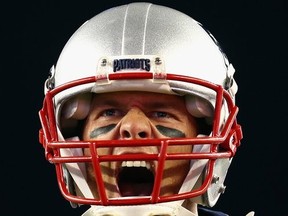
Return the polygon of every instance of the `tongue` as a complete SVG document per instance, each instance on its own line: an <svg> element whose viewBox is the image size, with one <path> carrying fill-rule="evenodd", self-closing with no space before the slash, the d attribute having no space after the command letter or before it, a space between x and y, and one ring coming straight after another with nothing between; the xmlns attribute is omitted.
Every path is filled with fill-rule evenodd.
<svg viewBox="0 0 288 216"><path fill-rule="evenodd" d="M132 182L134 183L124 182L126 183L121 183L119 186L121 194L121 196L125 197L126 196L147 196L151 195L152 189L152 184L150 183L138 183Z"/></svg>

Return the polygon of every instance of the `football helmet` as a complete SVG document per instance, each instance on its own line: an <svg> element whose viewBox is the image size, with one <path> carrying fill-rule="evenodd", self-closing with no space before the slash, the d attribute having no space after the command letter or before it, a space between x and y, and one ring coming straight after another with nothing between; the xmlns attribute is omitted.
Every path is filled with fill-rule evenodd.
<svg viewBox="0 0 288 216"><path fill-rule="evenodd" d="M217 201L220 195L225 190L224 181L230 164L236 152L242 138L242 130L236 119L238 108L235 104L235 95L237 91L237 85L233 77L235 71L214 37L198 22L186 14L168 7L143 2L139 2L115 7L102 12L86 22L73 34L64 47L55 66L51 68L50 74L44 85L45 96L43 106L39 112L41 127L39 134L39 140L45 150L46 159L55 165L59 187L64 197L74 206L85 204L95 206L94 210L100 215L114 215L113 212L122 208L126 215L131 209L131 205L135 205L134 212L140 209L149 215L175 215L175 209L169 212L171 205L175 203L179 206L187 199L202 205L212 207ZM91 95L118 91L144 91L177 95L185 97L187 109L192 116L202 121L205 129L195 138L177 138L134 140L81 140L81 126L90 111ZM146 196L110 197L106 194L101 169L101 163L116 161L157 161L158 166L154 168L151 179L152 189L151 195ZM164 164L168 160L190 160L190 169L178 193L169 195L162 195L160 191ZM144 146L159 146L159 154L145 154L97 155L97 148L124 147L128 145L137 147ZM92 163L94 168L96 185L100 194L98 198L93 197L86 179L85 163ZM167 147L179 145L193 145L193 152L171 154L167 152ZM90 148L92 153L90 157L83 154L83 148ZM150 211L156 206L157 210Z"/></svg>

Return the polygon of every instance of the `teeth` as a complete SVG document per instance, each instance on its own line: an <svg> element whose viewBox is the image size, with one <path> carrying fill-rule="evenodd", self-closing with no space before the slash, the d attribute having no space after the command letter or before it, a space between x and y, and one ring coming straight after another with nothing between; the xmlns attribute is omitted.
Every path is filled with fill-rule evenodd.
<svg viewBox="0 0 288 216"><path fill-rule="evenodd" d="M147 161L123 161L121 165L123 167L146 167L147 169L151 169L151 164L146 162Z"/></svg>

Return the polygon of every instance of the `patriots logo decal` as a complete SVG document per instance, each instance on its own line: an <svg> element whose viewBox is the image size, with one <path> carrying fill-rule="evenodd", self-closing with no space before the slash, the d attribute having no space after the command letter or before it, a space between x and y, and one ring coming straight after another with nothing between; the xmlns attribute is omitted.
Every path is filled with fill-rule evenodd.
<svg viewBox="0 0 288 216"><path fill-rule="evenodd" d="M151 70L150 59L146 58L137 58L131 59L125 58L127 59L114 59L113 62L113 72L117 72L117 71L133 69L134 70L142 70L149 71Z"/></svg>

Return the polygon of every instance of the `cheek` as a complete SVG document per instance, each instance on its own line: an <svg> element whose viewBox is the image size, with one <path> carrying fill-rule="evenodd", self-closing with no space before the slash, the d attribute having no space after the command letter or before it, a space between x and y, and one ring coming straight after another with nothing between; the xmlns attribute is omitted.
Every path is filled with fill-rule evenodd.
<svg viewBox="0 0 288 216"><path fill-rule="evenodd" d="M184 132L185 132L187 138L192 138L197 136L198 134L198 126L195 120L196 119L192 119L186 123L184 128Z"/></svg>
<svg viewBox="0 0 288 216"><path fill-rule="evenodd" d="M89 140L89 136L91 129L91 124L87 122L86 122L83 128L83 130L82 134L83 140Z"/></svg>
<svg viewBox="0 0 288 216"><path fill-rule="evenodd" d="M112 149L110 148L98 148L97 150L97 154L100 155L110 155L112 153ZM91 154L90 149L86 148L85 147L84 151L83 151L85 156L91 156Z"/></svg>
<svg viewBox="0 0 288 216"><path fill-rule="evenodd" d="M167 160L165 164L165 168L168 172L171 171L172 171L178 174L179 176L186 175L187 171L187 167L188 169L190 165L190 160ZM191 153L192 151L192 147L193 146L189 145L181 146L172 146L168 148L167 152L170 153Z"/></svg>
<svg viewBox="0 0 288 216"><path fill-rule="evenodd" d="M179 190L189 170L190 166L190 160L168 160L165 162L165 166L161 186L161 194L166 195L178 193ZM193 147L189 146L177 146L175 147L169 147L168 151L176 153L175 152L179 153L183 152L191 152Z"/></svg>
<svg viewBox="0 0 288 216"><path fill-rule="evenodd" d="M167 160L165 164L166 164L165 167L166 171L170 171L175 172L175 176L177 176L181 178L187 174L187 169L189 169L190 165L190 160ZM168 153L191 153L192 151L192 146L190 145L183 145L179 146L172 146L167 149Z"/></svg>
<svg viewBox="0 0 288 216"><path fill-rule="evenodd" d="M190 145L181 145L177 146L172 146L168 147L168 148L167 152L170 153L191 153L192 151L192 146Z"/></svg>

